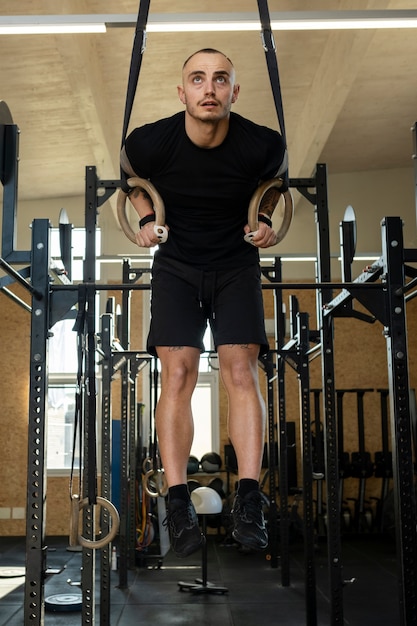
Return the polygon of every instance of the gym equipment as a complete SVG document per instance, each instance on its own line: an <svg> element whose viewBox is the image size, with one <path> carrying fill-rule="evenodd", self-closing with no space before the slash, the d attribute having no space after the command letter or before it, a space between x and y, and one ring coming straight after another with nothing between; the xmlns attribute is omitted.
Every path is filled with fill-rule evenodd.
<svg viewBox="0 0 417 626"><path fill-rule="evenodd" d="M187 467L187 475L198 473L200 465L200 462L196 456L191 455L188 460Z"/></svg>
<svg viewBox="0 0 417 626"><path fill-rule="evenodd" d="M138 187L142 189L148 193L152 201L155 214L155 220L154 231L158 238L161 244L166 242L168 235L168 231L165 226L165 209L163 201L161 197L154 186L148 181L136 176L128 179L127 183L131 189ZM120 225L124 233L131 242L136 243L135 234L130 225L126 215L126 199L129 194L120 188L117 201L117 213Z"/></svg>
<svg viewBox="0 0 417 626"><path fill-rule="evenodd" d="M195 480L192 479L187 481L187 484L190 494L196 489L202 486L201 485L197 480Z"/></svg>
<svg viewBox="0 0 417 626"><path fill-rule="evenodd" d="M115 506L108 500L99 496L96 497L96 505L106 509L110 515L112 522L111 529L109 533L100 539L96 540L85 539L79 532L79 513L91 505L87 497L80 501L78 494L73 494L71 500L70 536L69 543L71 547L78 545L86 548L99 549L109 544L115 537L119 528L119 515Z"/></svg>
<svg viewBox="0 0 417 626"><path fill-rule="evenodd" d="M339 470L339 508L341 515L341 522L344 529L347 530L351 527L351 512L349 506L347 506L344 500L344 481L348 478L352 476L352 467L349 453L344 450L344 433L343 410L343 398L345 391L343 390L337 390L337 412L338 434L338 448Z"/></svg>
<svg viewBox="0 0 417 626"><path fill-rule="evenodd" d="M249 233L244 236L245 241L252 244L252 240L256 233L258 228L258 217L260 204L266 192L273 188L281 188L284 182L280 177L263 182L255 191L251 198L248 210L248 223L251 229ZM276 232L277 244L282 241L288 231L292 221L293 215L293 200L291 192L287 190L282 195L284 202L284 209L280 225Z"/></svg>
<svg viewBox="0 0 417 626"><path fill-rule="evenodd" d="M164 497L168 494L168 486L163 468L159 467L154 468L154 460L147 456L143 463L143 475L142 479L143 487L147 494L152 497L155 498L159 496Z"/></svg>
<svg viewBox="0 0 417 626"><path fill-rule="evenodd" d="M13 120L12 115L8 106L6 102L1 100L0 101L0 124L2 125L6 125L13 124ZM1 143L3 144L3 140Z"/></svg>
<svg viewBox="0 0 417 626"><path fill-rule="evenodd" d="M73 446L71 463L70 482L71 513L70 520L70 546L81 545L86 548L99 549L109 545L118 531L120 523L119 513L114 505L106 498L97 495L97 477L96 472L97 464L96 447L96 434L95 361L94 363L96 349L95 338L95 305L94 301L95 293L84 285L78 288L79 301L77 317L74 328L77 332L78 362L76 398L75 406ZM97 504L108 511L112 521L112 525L107 535L97 540L93 539L94 531L94 508ZM73 489L76 449L76 436L79 428L79 444L80 470L78 478L78 494L73 494ZM79 531L79 514L82 510L84 514L84 521L90 515L92 522L84 525L84 531L88 528L90 538L84 537ZM89 494L82 499L79 494L83 492ZM85 458L88 457L88 465Z"/></svg>
<svg viewBox="0 0 417 626"><path fill-rule="evenodd" d="M209 482L207 486L216 491L223 500L226 496L225 491L224 493L224 488L222 479L219 477L215 477L217 478L214 478Z"/></svg>
<svg viewBox="0 0 417 626"><path fill-rule="evenodd" d="M388 403L389 389L378 389L380 396L381 420L382 450L375 452L374 459L374 477L382 479L381 494L377 501L375 520L378 530L382 533L384 529L384 511L388 495L390 481L393 476L393 471L392 454L389 449L388 436Z"/></svg>
<svg viewBox="0 0 417 626"><path fill-rule="evenodd" d="M312 438L312 449L313 477L316 482L316 514L315 518L316 530L318 537L323 537L326 533L326 516L323 501L323 481L325 477L324 442L324 436L320 416L320 401L321 389L312 389L314 396L314 416Z"/></svg>
<svg viewBox="0 0 417 626"><path fill-rule="evenodd" d="M222 460L219 454L215 452L208 452L202 456L200 463L203 470L208 473L216 473L221 469L222 465Z"/></svg>
<svg viewBox="0 0 417 626"><path fill-rule="evenodd" d="M15 567L0 566L0 578L8 578L21 577L25 576L25 567Z"/></svg>
<svg viewBox="0 0 417 626"><path fill-rule="evenodd" d="M206 537L207 529L207 515L219 515L222 511L223 506L222 501L218 493L209 487L200 487L191 492L191 498L197 513L200 517L202 521L202 532ZM187 582L181 581L177 583L181 591L188 590L194 593L210 593L223 594L228 592L228 588L223 586L213 584L207 580L207 540L203 543L202 550L202 578L194 580L196 582Z"/></svg>
<svg viewBox="0 0 417 626"><path fill-rule="evenodd" d="M56 594L49 596L45 598L45 610L53 612L66 612L81 611L82 607L82 595L78 593L67 593L65 594Z"/></svg>
<svg viewBox="0 0 417 626"><path fill-rule="evenodd" d="M358 497L354 499L355 505L353 524L357 532L368 532L372 529L373 521L373 513L371 508L366 506L365 496L366 484L366 480L372 476L374 472L374 467L370 454L365 448L364 404L364 395L368 392L372 392L374 389L349 389L344 392L356 393L357 399L357 413L359 450L351 453L351 477L359 479L359 486Z"/></svg>
<svg viewBox="0 0 417 626"><path fill-rule="evenodd" d="M153 385L153 424L149 423L149 440L148 447L149 455L144 459L142 467L143 473L142 481L143 487L147 494L152 497L165 497L168 492L168 486L162 466L159 451L156 432L155 415L157 403L156 391L158 388L159 374L155 359L153 371L150 371L150 391Z"/></svg>

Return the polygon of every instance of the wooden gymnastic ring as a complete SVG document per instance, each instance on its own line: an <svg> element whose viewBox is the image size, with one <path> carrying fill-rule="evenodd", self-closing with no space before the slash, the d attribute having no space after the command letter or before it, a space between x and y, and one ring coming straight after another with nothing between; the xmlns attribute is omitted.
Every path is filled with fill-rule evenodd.
<svg viewBox="0 0 417 626"><path fill-rule="evenodd" d="M85 538L78 532L79 518L79 513L88 506L90 506L88 498L80 499L79 495L72 495L71 500L70 537L70 546L80 545L85 548L98 549L102 548L109 544L115 537L118 531L120 523L119 515L115 506L108 500L99 496L96 499L96 504L106 508L110 514L112 522L111 528L108 534L100 540L90 540Z"/></svg>
<svg viewBox="0 0 417 626"><path fill-rule="evenodd" d="M143 488L148 495L153 498L160 497L165 497L168 492L168 486L164 471L162 468L157 470L149 469L143 476L142 482L143 484ZM150 480L153 478L158 478L155 481L155 490L151 489L150 484Z"/></svg>
<svg viewBox="0 0 417 626"><path fill-rule="evenodd" d="M279 178L273 178L262 183L255 191L251 199L248 210L248 222L251 232L245 235L245 241L251 242L251 235L258 230L258 215L261 202L265 194L270 188L282 188L283 180ZM281 226L276 233L276 244L283 240L288 231L292 221L293 213L293 198L289 189L282 194L284 201L284 214Z"/></svg>
<svg viewBox="0 0 417 626"><path fill-rule="evenodd" d="M154 229L161 243L165 243L167 236L167 230L165 227L165 209L164 202L154 186L148 180L137 177L132 177L127 180L129 187L133 188L138 187L147 192L151 199L155 213L155 224ZM127 193L120 189L118 194L117 203L117 212L119 223L124 233L130 241L137 244L135 234L130 225L126 215L126 203Z"/></svg>
<svg viewBox="0 0 417 626"><path fill-rule="evenodd" d="M142 469L145 474L151 470L153 470L153 462L152 458L148 456L148 457L145 458L142 465Z"/></svg>

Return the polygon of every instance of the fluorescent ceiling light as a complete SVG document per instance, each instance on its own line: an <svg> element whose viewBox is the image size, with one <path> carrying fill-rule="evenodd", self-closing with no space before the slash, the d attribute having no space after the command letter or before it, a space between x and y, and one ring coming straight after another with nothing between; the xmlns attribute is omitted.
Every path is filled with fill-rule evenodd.
<svg viewBox="0 0 417 626"><path fill-rule="evenodd" d="M392 10L370 11L310 11L270 12L271 26L273 31L306 30L365 29L384 29L417 28L417 10ZM21 34L83 32L106 32L106 28L135 27L137 15L133 14L100 14L92 15L74 15L0 16L0 34ZM185 32L261 31L259 16L255 13L237 12L235 13L182 13L150 14L146 30L150 33Z"/></svg>
<svg viewBox="0 0 417 626"><path fill-rule="evenodd" d="M55 25L37 24L39 25L28 26L16 26L8 27L0 26L0 35L16 35L39 34L55 34L100 33L104 33L107 31L105 24L97 24L81 25L77 24Z"/></svg>
<svg viewBox="0 0 417 626"><path fill-rule="evenodd" d="M72 15L60 16L0 16L0 35L50 34L87 33L106 33L106 24L94 16Z"/></svg>
<svg viewBox="0 0 417 626"><path fill-rule="evenodd" d="M417 28L417 11L339 11L317 12L274 12L270 14L272 31L358 29L405 28ZM162 14L150 16L147 28L147 32L219 32L242 31L261 31L261 26L258 15L251 13L207 13L205 14L175 14L170 16ZM108 22L108 27L117 25Z"/></svg>

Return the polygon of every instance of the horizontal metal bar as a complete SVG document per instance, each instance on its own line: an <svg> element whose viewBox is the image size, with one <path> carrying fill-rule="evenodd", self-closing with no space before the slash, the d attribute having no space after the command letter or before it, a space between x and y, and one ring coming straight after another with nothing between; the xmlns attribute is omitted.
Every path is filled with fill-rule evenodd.
<svg viewBox="0 0 417 626"><path fill-rule="evenodd" d="M0 256L0 267L10 276L17 282L31 293L37 297L41 297L40 292L33 287L30 283L21 276L19 272L15 269Z"/></svg>
<svg viewBox="0 0 417 626"><path fill-rule="evenodd" d="M0 292L4 293L4 294L16 303L21 306L29 312L32 312L32 308L25 302L11 291L5 287L0 288Z"/></svg>
<svg viewBox="0 0 417 626"><path fill-rule="evenodd" d="M282 283L272 282L270 283L262 283L262 288L267 290L271 289L294 290L300 289L304 290L315 289L358 289L362 288L369 289L384 289L385 285L378 283L345 283L341 282L333 283L322 282L318 283ZM151 284L111 284L85 283L86 287L90 287L98 291L109 290L147 290L151 288ZM67 285L57 284L51 286L52 291L73 290L78 290L79 284Z"/></svg>

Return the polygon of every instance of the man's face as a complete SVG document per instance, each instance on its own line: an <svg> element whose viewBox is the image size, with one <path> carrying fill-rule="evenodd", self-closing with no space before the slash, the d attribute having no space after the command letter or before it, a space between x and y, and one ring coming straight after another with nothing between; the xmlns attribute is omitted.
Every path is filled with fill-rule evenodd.
<svg viewBox="0 0 417 626"><path fill-rule="evenodd" d="M178 92L181 102L186 105L187 114L201 121L212 122L226 118L229 114L232 105L237 99L240 86L235 84L235 73L232 65L222 54L208 53L198 53L191 58L183 69L183 85L178 87Z"/></svg>

